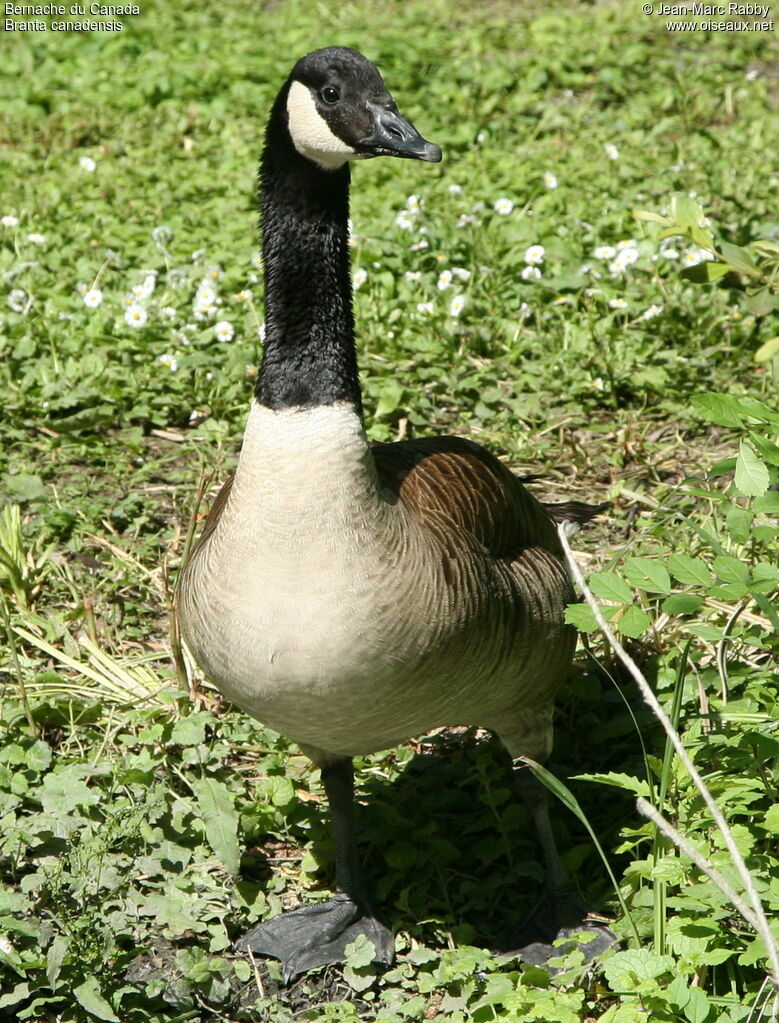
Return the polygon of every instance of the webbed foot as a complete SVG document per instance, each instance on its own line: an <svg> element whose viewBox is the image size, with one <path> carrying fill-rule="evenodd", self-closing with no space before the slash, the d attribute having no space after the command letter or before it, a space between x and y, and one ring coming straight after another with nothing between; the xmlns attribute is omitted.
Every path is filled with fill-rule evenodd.
<svg viewBox="0 0 779 1023"><path fill-rule="evenodd" d="M282 960L283 968L283 981L287 985L298 976L316 967L345 961L347 946L362 934L373 943L375 951L374 962L389 966L394 958L394 939L392 933L360 905L345 894L339 894L325 903L299 906L261 923L248 932L235 943L237 951L250 951Z"/></svg>

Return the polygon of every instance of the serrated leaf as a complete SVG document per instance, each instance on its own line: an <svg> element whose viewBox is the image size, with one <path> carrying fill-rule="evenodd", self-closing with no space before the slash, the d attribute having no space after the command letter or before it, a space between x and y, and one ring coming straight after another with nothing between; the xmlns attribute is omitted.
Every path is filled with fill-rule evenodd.
<svg viewBox="0 0 779 1023"><path fill-rule="evenodd" d="M73 988L73 995L82 1007L88 1012L99 1019L120 1023L119 1019L114 1012L111 1006L101 993L97 979L90 976L85 982Z"/></svg>
<svg viewBox="0 0 779 1023"><path fill-rule="evenodd" d="M54 990L56 988L62 965L70 945L70 940L68 936L61 934L55 937L48 948L46 958L46 976L50 987Z"/></svg>
<svg viewBox="0 0 779 1023"><path fill-rule="evenodd" d="M746 496L760 496L766 492L770 484L770 477L768 469L749 444L742 440L740 445L736 463L734 482L736 487L740 493Z"/></svg>
<svg viewBox="0 0 779 1023"><path fill-rule="evenodd" d="M201 745L205 740L205 733L206 723L212 718L208 712L196 712L180 718L173 726L171 732L171 741L181 746L194 746Z"/></svg>
<svg viewBox="0 0 779 1023"><path fill-rule="evenodd" d="M650 798L651 793L649 784L644 780L620 772L609 772L607 773L591 773L572 776L577 780L589 781L610 786L634 793L638 796Z"/></svg>
<svg viewBox="0 0 779 1023"><path fill-rule="evenodd" d="M704 1023L711 1011L711 1004L707 996L700 987L691 987L689 1000L683 1009L683 1013L686 1019L691 1023Z"/></svg>
<svg viewBox="0 0 779 1023"><path fill-rule="evenodd" d="M718 425L728 427L739 427L743 426L742 412L739 401L735 396L717 392L692 396L692 403L699 415Z"/></svg>
<svg viewBox="0 0 779 1023"><path fill-rule="evenodd" d="M660 978L674 969L674 959L668 955L659 955L646 948L639 948L618 952L603 962L603 972L612 991L619 992L634 991L641 981Z"/></svg>
<svg viewBox="0 0 779 1023"><path fill-rule="evenodd" d="M637 638L645 632L651 625L651 620L648 614L635 605L627 607L619 619L618 624L619 631L625 636L632 638Z"/></svg>
<svg viewBox="0 0 779 1023"><path fill-rule="evenodd" d="M270 802L273 806L282 807L288 806L295 798L295 789L291 782L288 778L278 775L270 775L263 779L260 785L260 790L262 798Z"/></svg>
<svg viewBox="0 0 779 1023"><path fill-rule="evenodd" d="M667 566L676 578L683 584L693 584L706 587L711 583L712 577L707 565L702 559L682 554L673 554L667 558Z"/></svg>
<svg viewBox="0 0 779 1023"><path fill-rule="evenodd" d="M207 775L191 783L204 821L206 837L212 849L229 873L238 874L240 865L240 851L238 841L238 817L232 797L225 784Z"/></svg>
<svg viewBox="0 0 779 1023"><path fill-rule="evenodd" d="M649 592L665 594L669 593L671 588L671 581L668 571L663 564L658 561L647 558L628 558L623 566L623 573L630 583Z"/></svg>
<svg viewBox="0 0 779 1023"><path fill-rule="evenodd" d="M589 585L594 594L599 598L629 605L633 600L633 594L628 584L613 572L598 572L592 574L588 580Z"/></svg>
<svg viewBox="0 0 779 1023"><path fill-rule="evenodd" d="M757 433L750 432L749 437L750 442L756 449L759 456L766 461L774 465L779 466L779 445L765 437Z"/></svg>
<svg viewBox="0 0 779 1023"><path fill-rule="evenodd" d="M758 348L754 354L754 360L759 363L769 361L779 353L779 335L766 341Z"/></svg>

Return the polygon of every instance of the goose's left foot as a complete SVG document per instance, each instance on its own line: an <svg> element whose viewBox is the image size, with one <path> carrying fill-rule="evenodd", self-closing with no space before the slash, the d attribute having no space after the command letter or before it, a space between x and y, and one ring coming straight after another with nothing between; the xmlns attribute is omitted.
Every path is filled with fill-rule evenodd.
<svg viewBox="0 0 779 1023"><path fill-rule="evenodd" d="M281 960L283 967L283 983L288 984L298 976L317 967L345 961L347 946L362 934L373 943L375 951L374 961L387 967L394 960L394 939L391 931L347 895L339 894L325 903L299 906L259 924L238 940L235 946L238 951L250 951Z"/></svg>

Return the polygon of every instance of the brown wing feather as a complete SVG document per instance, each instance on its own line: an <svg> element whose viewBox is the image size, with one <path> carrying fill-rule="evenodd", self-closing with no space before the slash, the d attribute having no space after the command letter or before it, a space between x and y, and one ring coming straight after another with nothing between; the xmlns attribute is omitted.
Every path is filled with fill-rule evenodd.
<svg viewBox="0 0 779 1023"><path fill-rule="evenodd" d="M230 475L220 489L209 511L202 531L192 548L188 559L190 562L199 549L203 547L215 529L226 505L232 487L234 476Z"/></svg>
<svg viewBox="0 0 779 1023"><path fill-rule="evenodd" d="M556 556L563 556L553 518L506 466L481 446L465 439L451 436L441 436L372 446L372 450L382 485L397 496L425 526L437 532L450 531L464 540L469 537L496 558L511 558L524 547L542 547ZM450 536L447 547L455 538Z"/></svg>

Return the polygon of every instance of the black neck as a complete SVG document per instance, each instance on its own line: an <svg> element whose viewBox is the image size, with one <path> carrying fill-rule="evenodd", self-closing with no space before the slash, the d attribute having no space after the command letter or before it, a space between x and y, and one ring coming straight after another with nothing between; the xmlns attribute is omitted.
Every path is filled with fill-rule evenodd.
<svg viewBox="0 0 779 1023"><path fill-rule="evenodd" d="M332 171L320 168L296 152L286 131L282 93L271 115L260 170L261 227L265 282L265 349L255 392L258 402L276 410L292 407L311 407L349 400L360 411L361 404L355 348L348 242L349 165Z"/></svg>

